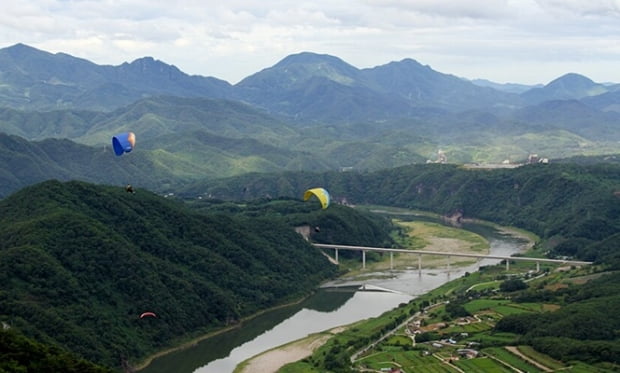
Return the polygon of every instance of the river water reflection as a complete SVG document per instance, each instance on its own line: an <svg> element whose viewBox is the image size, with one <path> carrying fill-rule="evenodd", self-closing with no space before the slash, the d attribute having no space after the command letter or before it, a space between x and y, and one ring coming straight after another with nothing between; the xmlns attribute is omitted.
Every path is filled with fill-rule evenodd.
<svg viewBox="0 0 620 373"><path fill-rule="evenodd" d="M379 315L404 303L468 272L476 271L480 266L497 263L497 260L484 260L470 266L448 269L422 270L421 275L417 269L388 271L370 274L362 279L339 279L325 285L314 295L302 303L266 313L244 323L242 327L202 341L190 348L169 354L155 360L139 373L231 373L240 362L260 353L311 334ZM486 237L490 243L492 255L510 255L524 250L527 244L525 240L507 235L487 226L471 224L464 227ZM358 290L361 285L369 285L391 290L391 292Z"/></svg>

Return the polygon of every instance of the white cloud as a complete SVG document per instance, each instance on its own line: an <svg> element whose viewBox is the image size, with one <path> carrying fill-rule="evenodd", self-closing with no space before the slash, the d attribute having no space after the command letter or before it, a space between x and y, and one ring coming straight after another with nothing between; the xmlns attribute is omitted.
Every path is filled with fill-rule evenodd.
<svg viewBox="0 0 620 373"><path fill-rule="evenodd" d="M579 17L585 16L600 17L608 17L617 18L620 14L620 0L590 0L586 1L580 0L537 0L537 2L541 7L550 12L553 13L565 15L571 15Z"/></svg>
<svg viewBox="0 0 620 373"><path fill-rule="evenodd" d="M568 71L578 72L598 81L620 81L620 71L612 65L620 59L620 0L457 0L447 1L425 0L320 0L313 1L257 0L204 1L200 0L181 0L174 2L159 0L15 0L4 4L0 17L0 48L20 42L52 52L64 52L102 64L119 64L145 56L151 56L178 67L187 73L214 76L233 82L272 65L288 55L302 51L332 54L357 67L370 67L405 58L413 58L442 72L467 77L527 83L546 82Z"/></svg>
<svg viewBox="0 0 620 373"><path fill-rule="evenodd" d="M510 0L496 0L492 1L486 0L454 0L450 1L422 0L409 1L405 0L366 0L365 3L374 8L380 10L388 8L396 9L402 12L412 12L440 17L457 18L490 19L504 18L510 16Z"/></svg>

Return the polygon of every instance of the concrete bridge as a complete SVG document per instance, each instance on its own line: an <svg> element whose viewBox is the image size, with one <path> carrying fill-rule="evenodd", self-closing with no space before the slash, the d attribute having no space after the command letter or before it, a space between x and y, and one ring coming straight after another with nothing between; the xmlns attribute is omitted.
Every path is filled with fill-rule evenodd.
<svg viewBox="0 0 620 373"><path fill-rule="evenodd" d="M422 255L444 256L448 257L448 272L450 269L450 257L463 257L481 259L497 259L506 261L506 270L509 270L509 264L511 260L518 261L527 261L536 263L536 272L540 271L540 263L548 263L570 265L580 266L585 265L591 265L593 262L572 260L540 258L517 256L486 255L480 254L448 252L417 250L391 248L383 248L359 246L354 246L330 244L324 244L312 243L315 247L335 250L335 261L338 262L338 250L353 250L362 252L362 267L366 268L366 252L371 251L385 253L390 253L390 269L393 269L393 253L414 254L418 254L418 269L421 274L422 264Z"/></svg>

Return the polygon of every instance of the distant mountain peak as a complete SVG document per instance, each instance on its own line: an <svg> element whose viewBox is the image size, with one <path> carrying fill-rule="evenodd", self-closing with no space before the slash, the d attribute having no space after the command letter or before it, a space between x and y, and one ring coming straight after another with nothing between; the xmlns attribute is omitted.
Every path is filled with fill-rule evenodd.
<svg viewBox="0 0 620 373"><path fill-rule="evenodd" d="M133 67L137 67L141 69L148 69L146 68L156 69L161 71L166 70L174 70L180 73L182 73L176 66L168 64L162 61L149 56L147 56L135 60L128 64L126 64Z"/></svg>
<svg viewBox="0 0 620 373"><path fill-rule="evenodd" d="M6 48L4 49L9 50L16 50L25 49L32 50L36 49L36 48L29 46L23 43L17 43L13 45Z"/></svg>
<svg viewBox="0 0 620 373"><path fill-rule="evenodd" d="M567 73L552 81L541 88L535 88L523 93L523 97L531 104L539 103L551 100L559 100L580 99L586 97L594 96L602 94L609 90L602 84L597 83L585 76L575 73Z"/></svg>
<svg viewBox="0 0 620 373"><path fill-rule="evenodd" d="M292 64L310 64L323 63L340 64L349 65L339 58L331 55L325 54L320 54L312 52L305 51L299 53L290 55L286 57L276 64L274 67L285 67Z"/></svg>
<svg viewBox="0 0 620 373"><path fill-rule="evenodd" d="M424 65L417 61L417 60L410 58L405 58L401 60L400 63L404 65L413 65L421 67L429 68L430 70L430 66L428 65ZM396 62L391 62L394 63L398 63Z"/></svg>
<svg viewBox="0 0 620 373"><path fill-rule="evenodd" d="M18 43L3 49L7 54L14 57L23 58L36 54L45 55L52 55L52 54L27 45L22 43Z"/></svg>
<svg viewBox="0 0 620 373"><path fill-rule="evenodd" d="M146 56L134 60L129 64L141 64L145 65L150 64L156 65L154 64L160 64L167 65L167 64L150 56Z"/></svg>
<svg viewBox="0 0 620 373"><path fill-rule="evenodd" d="M587 77L576 73L568 73L555 79L546 85L548 87L552 87L559 86L571 88L588 88L597 85L594 81Z"/></svg>
<svg viewBox="0 0 620 373"><path fill-rule="evenodd" d="M305 82L315 82L317 78L322 78L345 85L351 85L355 83L360 70L338 58L330 55L310 52L301 52L286 57L272 67L263 70L246 78L237 85L243 87L274 87L287 88Z"/></svg>

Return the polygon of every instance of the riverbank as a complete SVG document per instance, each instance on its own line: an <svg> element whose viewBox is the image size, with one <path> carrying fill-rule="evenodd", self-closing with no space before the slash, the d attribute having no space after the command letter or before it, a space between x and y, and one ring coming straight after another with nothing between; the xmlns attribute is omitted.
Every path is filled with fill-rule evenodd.
<svg viewBox="0 0 620 373"><path fill-rule="evenodd" d="M331 338L338 333L342 332L347 327L337 327L325 332L313 334L306 337L264 352L245 361L238 365L232 373L253 373L257 372L266 373L276 373L280 368L289 363L301 360L312 355L315 350L320 347Z"/></svg>
<svg viewBox="0 0 620 373"><path fill-rule="evenodd" d="M133 365L132 369L137 372L145 369L156 359L174 352L180 351L189 348L193 347L202 341L219 335L241 327L244 325L242 324L268 312L271 312L275 310L299 304L304 301L307 297L305 297L298 300L263 310L247 317L243 318L239 323L210 332L190 339L184 342L181 342L175 346L169 348L158 352L147 357L137 365Z"/></svg>

